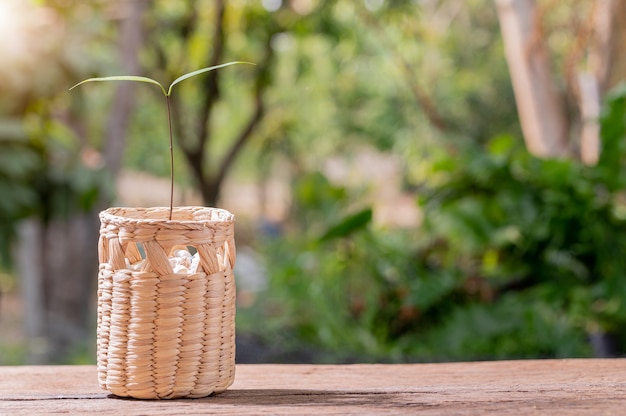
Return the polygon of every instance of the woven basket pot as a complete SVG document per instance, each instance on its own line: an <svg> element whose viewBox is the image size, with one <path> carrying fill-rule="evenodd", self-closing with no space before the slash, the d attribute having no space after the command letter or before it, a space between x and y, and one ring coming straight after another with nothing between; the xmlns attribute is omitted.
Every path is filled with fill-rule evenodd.
<svg viewBox="0 0 626 416"><path fill-rule="evenodd" d="M233 271L235 261L234 216L226 210L201 207L180 207L173 210L172 220L168 220L170 208L110 208L100 213L97 337L98 378L101 387L118 396L146 399L198 398L225 391L234 382L235 366L235 285ZM196 269L175 272L171 256L182 251L195 254Z"/></svg>

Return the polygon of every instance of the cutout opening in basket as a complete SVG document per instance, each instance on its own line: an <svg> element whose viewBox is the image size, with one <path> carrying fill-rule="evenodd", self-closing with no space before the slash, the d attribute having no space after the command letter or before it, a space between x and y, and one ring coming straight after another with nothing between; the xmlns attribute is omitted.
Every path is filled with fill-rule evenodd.
<svg viewBox="0 0 626 416"><path fill-rule="evenodd" d="M197 249L195 246L175 245L169 251L168 258L174 274L194 274L202 271L201 259Z"/></svg>
<svg viewBox="0 0 626 416"><path fill-rule="evenodd" d="M232 254L227 243L217 248L210 248L202 245L198 246L190 245L175 245L166 249L156 247L156 256L154 246L149 242L150 248L139 242L130 242L123 248L125 268L137 272L155 272L159 274L189 274L204 273L211 274L224 271L232 268ZM150 256L147 250L152 250Z"/></svg>
<svg viewBox="0 0 626 416"><path fill-rule="evenodd" d="M207 248L203 246L201 251L195 246L190 245L186 246L174 246L170 251L169 258L184 257L191 257L191 267L187 270L191 273L203 272L210 274L218 272L222 272L232 267L230 255L227 244L225 244L207 254ZM175 269L175 264L171 264L176 274L181 269ZM182 273L187 273L183 269Z"/></svg>

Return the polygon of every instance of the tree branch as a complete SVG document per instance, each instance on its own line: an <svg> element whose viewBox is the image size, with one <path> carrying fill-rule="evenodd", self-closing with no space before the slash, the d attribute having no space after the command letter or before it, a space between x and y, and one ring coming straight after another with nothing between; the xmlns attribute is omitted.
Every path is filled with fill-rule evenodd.
<svg viewBox="0 0 626 416"><path fill-rule="evenodd" d="M414 76L414 71L411 65L402 53L398 51L394 44L376 19L361 5L357 7L357 13L369 27L374 29L380 36L381 39L388 45L389 49L402 66L405 81L406 81L417 104L421 108L429 122L440 131L445 131L450 129L445 120L439 112L431 98L424 92L418 84Z"/></svg>
<svg viewBox="0 0 626 416"><path fill-rule="evenodd" d="M237 156L245 144L250 138L255 128L261 121L265 112L265 107L262 94L265 88L257 87L255 95L255 109L248 122L232 145L227 153L222 160L218 172L213 181L212 186L216 191L215 199L217 199L220 187Z"/></svg>
<svg viewBox="0 0 626 416"><path fill-rule="evenodd" d="M212 112L212 108L219 99L220 92L219 89L219 71L212 71L207 74L200 108L198 122L196 130L196 136L198 140L198 147L201 154L204 148L208 145L210 138L209 128ZM224 43L225 39L224 26L225 4L225 0L216 0L216 4L213 39L208 66L220 65L224 50Z"/></svg>
<svg viewBox="0 0 626 416"><path fill-rule="evenodd" d="M505 54L510 73L520 121L527 148L534 155L540 157L561 157L569 155L568 126L564 105L552 78L548 51L545 38L539 28L540 22L533 0L496 0L499 21L504 42Z"/></svg>
<svg viewBox="0 0 626 416"><path fill-rule="evenodd" d="M117 87L114 97L114 102L106 126L104 142L104 160L114 178L118 173L121 167L122 154L125 147L127 132L131 114L135 104L135 85L127 84ZM138 74L140 70L138 55L143 43L144 36L141 21L141 17L147 5L146 0L128 2L126 14L120 25L119 46L120 58L126 73L133 74Z"/></svg>
<svg viewBox="0 0 626 416"><path fill-rule="evenodd" d="M217 200L221 186L227 174L239 153L244 146L249 140L256 127L261 121L265 113L264 92L269 84L267 72L274 56L270 42L271 36L268 36L265 46L265 57L260 65L260 69L256 79L255 94L254 100L255 104L254 110L248 122L230 148L222 160L217 173L211 185L214 192L213 198Z"/></svg>

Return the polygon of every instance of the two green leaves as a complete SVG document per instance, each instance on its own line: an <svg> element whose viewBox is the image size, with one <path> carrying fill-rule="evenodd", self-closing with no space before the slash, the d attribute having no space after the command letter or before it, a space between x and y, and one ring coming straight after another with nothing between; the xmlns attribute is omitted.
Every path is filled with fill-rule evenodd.
<svg viewBox="0 0 626 416"><path fill-rule="evenodd" d="M197 75L225 67L237 64L249 64L254 65L253 63L241 61L235 61L219 65L203 68L183 75L174 80L170 85L167 91L165 89L163 85L157 81L150 78L139 76L115 76L92 78L84 80L70 88L71 90L83 84L90 82L123 81L131 81L149 83L159 86L161 90L166 97L170 97L173 86L181 82L182 81Z"/></svg>
<svg viewBox="0 0 626 416"><path fill-rule="evenodd" d="M237 64L249 64L254 65L253 63L241 61L235 61L219 65L203 68L183 75L174 80L170 85L167 91L163 85L157 81L150 78L139 76L115 76L92 78L87 79L71 87L71 90L83 84L91 82L124 81L142 82L157 85L164 94L167 105L167 109L169 133L171 175L170 184L170 200L169 219L172 220L174 191L174 165L173 142L172 125L170 105L170 97L173 86L185 80L194 76L218 69Z"/></svg>

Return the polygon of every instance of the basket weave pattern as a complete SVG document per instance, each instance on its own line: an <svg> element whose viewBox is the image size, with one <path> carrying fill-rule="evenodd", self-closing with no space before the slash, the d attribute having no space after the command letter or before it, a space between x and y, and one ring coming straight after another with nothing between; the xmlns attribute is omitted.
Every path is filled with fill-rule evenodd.
<svg viewBox="0 0 626 416"><path fill-rule="evenodd" d="M174 208L173 220L168 220L169 208L111 208L101 213L100 218L97 336L98 375L100 386L118 396L152 399L187 398L202 397L223 391L234 382L235 362L235 285L233 271L235 261L234 216L225 210L200 207ZM199 255L199 264L195 273L174 273L169 258L173 251L182 248L193 247ZM138 271L128 266L143 260Z"/></svg>

